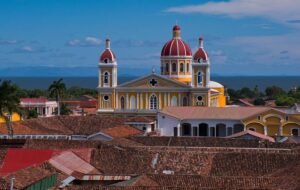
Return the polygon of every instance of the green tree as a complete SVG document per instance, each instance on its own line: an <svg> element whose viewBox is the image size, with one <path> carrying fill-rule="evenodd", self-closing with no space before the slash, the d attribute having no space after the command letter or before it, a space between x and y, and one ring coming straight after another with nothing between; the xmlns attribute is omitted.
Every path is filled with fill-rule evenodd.
<svg viewBox="0 0 300 190"><path fill-rule="evenodd" d="M15 85L11 84L11 81L6 81L6 80L0 83L0 117L4 118L6 125L8 133L8 134L12 139L13 135L13 130L10 116L14 113L21 113L21 109L19 108L19 104L18 87Z"/></svg>
<svg viewBox="0 0 300 190"><path fill-rule="evenodd" d="M286 94L286 92L281 88L277 86L270 86L272 87L267 87L265 91L266 94L269 98L274 99L278 96Z"/></svg>
<svg viewBox="0 0 300 190"><path fill-rule="evenodd" d="M61 77L60 79L56 81L52 81L54 82L49 86L48 91L49 92L51 97L55 97L56 100L58 104L58 108L57 115L60 115L60 99L66 90L66 87L64 83L62 82L63 80Z"/></svg>
<svg viewBox="0 0 300 190"><path fill-rule="evenodd" d="M34 109L29 109L27 113L27 119L34 118L38 118L38 114L36 110Z"/></svg>
<svg viewBox="0 0 300 190"><path fill-rule="evenodd" d="M47 95L47 94L45 90L37 89L32 89L34 90L30 90L29 93L29 97L31 98L46 97Z"/></svg>
<svg viewBox="0 0 300 190"><path fill-rule="evenodd" d="M287 95L280 95L276 97L276 101L275 102L277 106L291 106L295 104L296 103L296 99Z"/></svg>
<svg viewBox="0 0 300 190"><path fill-rule="evenodd" d="M242 89L238 91L240 97L243 98L251 98L255 97L255 93L249 88L247 87L246 87L242 88Z"/></svg>

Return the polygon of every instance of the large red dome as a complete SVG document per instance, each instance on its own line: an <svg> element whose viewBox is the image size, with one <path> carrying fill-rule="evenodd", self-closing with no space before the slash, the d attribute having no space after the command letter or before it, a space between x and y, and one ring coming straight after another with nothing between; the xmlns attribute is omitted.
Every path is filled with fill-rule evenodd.
<svg viewBox="0 0 300 190"><path fill-rule="evenodd" d="M181 34L180 27L179 25L175 25L173 28L173 38L166 43L163 47L161 52L161 56L192 56L192 52L188 44L181 39Z"/></svg>
<svg viewBox="0 0 300 190"><path fill-rule="evenodd" d="M192 52L190 48L187 43L180 39L171 39L164 45L161 52L161 56L192 56Z"/></svg>

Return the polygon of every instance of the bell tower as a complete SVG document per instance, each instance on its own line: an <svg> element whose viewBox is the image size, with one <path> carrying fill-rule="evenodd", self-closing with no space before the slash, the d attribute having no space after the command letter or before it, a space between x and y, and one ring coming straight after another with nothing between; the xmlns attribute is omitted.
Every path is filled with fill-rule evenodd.
<svg viewBox="0 0 300 190"><path fill-rule="evenodd" d="M117 85L117 63L115 54L113 52L110 47L110 40L106 38L105 45L105 49L102 53L99 60L98 79L98 94L99 92L98 101L98 112L110 112L114 111L115 102L114 100L114 96L115 88Z"/></svg>
<svg viewBox="0 0 300 190"><path fill-rule="evenodd" d="M115 54L112 51L110 47L110 40L108 39L106 39L106 44L105 42L106 47L102 54L101 54L99 62L99 82L98 86L101 87L107 88L116 87L117 85L117 63Z"/></svg>
<svg viewBox="0 0 300 190"><path fill-rule="evenodd" d="M199 46L193 57L192 72L192 87L199 88L205 88L209 87L210 79L210 64L208 56L203 46L203 39L201 36L199 39Z"/></svg>

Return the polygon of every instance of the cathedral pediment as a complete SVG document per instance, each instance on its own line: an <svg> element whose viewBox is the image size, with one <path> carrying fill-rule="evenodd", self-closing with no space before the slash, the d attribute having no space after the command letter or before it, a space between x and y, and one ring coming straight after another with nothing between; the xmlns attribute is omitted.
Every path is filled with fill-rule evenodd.
<svg viewBox="0 0 300 190"><path fill-rule="evenodd" d="M150 74L150 75L139 78L122 84L117 87L124 88L190 88L190 86L180 82L174 81L176 80L169 79L163 76L156 74Z"/></svg>

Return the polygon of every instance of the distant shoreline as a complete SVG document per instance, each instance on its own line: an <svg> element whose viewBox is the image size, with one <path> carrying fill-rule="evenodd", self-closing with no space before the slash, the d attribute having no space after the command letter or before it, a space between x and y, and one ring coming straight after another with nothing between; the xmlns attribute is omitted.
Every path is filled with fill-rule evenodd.
<svg viewBox="0 0 300 190"><path fill-rule="evenodd" d="M274 85L278 86L286 90L288 90L294 87L300 87L300 76L212 76L212 80L216 81L222 84L227 88L239 89L245 87L253 88L257 85L261 91L266 89L264 88ZM96 88L97 86L98 78L93 76L89 77L84 77L82 76L78 77L74 76L60 77L59 76L55 77L19 77L13 76L9 77L0 77L1 80L10 80L22 88L27 89L47 89L50 84L51 84L53 80L56 80L62 77L68 88L74 86L85 88ZM118 79L118 83L120 84L125 82L131 80L139 78L135 76L120 76Z"/></svg>

